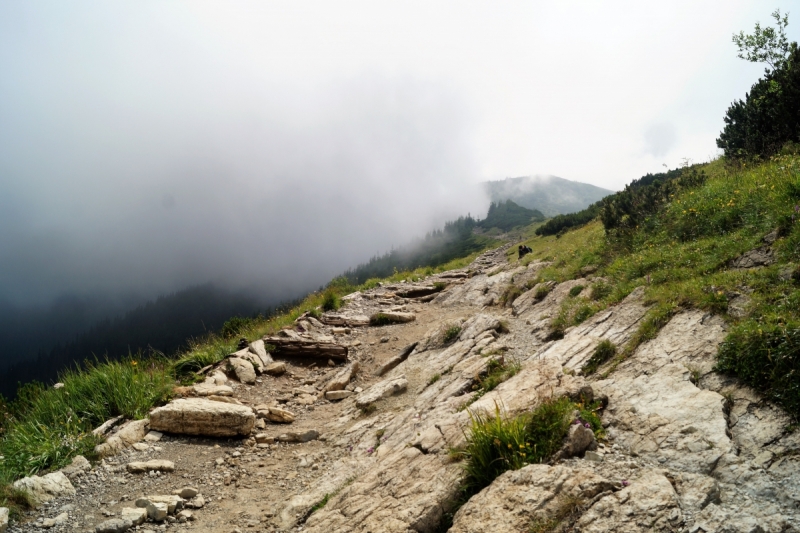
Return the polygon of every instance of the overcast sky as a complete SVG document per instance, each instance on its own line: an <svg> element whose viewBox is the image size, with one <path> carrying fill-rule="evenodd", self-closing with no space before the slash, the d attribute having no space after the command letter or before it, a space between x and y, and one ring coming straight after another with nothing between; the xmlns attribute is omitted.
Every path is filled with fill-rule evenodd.
<svg viewBox="0 0 800 533"><path fill-rule="evenodd" d="M342 2L124 1L108 2L0 0L0 301L43 303L60 294L135 291L150 295L212 280L237 286L264 281L291 290L319 284L340 271L463 213L484 214L488 203L475 183L523 175L548 174L615 189L644 174L678 166L685 157L699 163L716 155L715 139L730 101L742 97L764 68L738 59L730 35L769 21L774 7L791 12L797 1L545 2ZM790 15L790 39L798 40L800 12Z"/></svg>

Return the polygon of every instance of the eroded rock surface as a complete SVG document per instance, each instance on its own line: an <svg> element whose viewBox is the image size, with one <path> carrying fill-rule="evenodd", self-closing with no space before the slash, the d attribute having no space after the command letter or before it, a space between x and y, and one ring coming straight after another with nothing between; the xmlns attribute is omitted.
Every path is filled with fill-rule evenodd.
<svg viewBox="0 0 800 533"><path fill-rule="evenodd" d="M257 340L236 357L263 371L257 381L227 380L222 365L205 369L206 379L192 390L207 397L177 400L151 413L150 428L167 433L158 441L142 440L148 422L142 421L135 448L115 451L128 459L76 468L73 478L80 491L95 490L95 500L113 491L116 514L80 522L93 528L105 520L135 520L121 512L122 498L134 494L185 494L189 515L170 514L169 501L146 501L154 509L145 529L161 519L197 532L228 530L297 530L322 533L434 532L458 499L463 468L448 452L465 444L471 413L508 416L529 411L551 397L597 398L607 405L601 414L607 437L596 443L587 427L576 427L554 464L528 466L504 474L469 500L455 515L450 532L517 532L557 524L579 531L797 532L800 497L800 432L789 432L790 417L732 378L713 372L716 350L726 333L723 320L693 309L677 313L654 339L639 346L606 377L602 371L583 377L583 368L600 342L608 340L621 349L634 337L648 311L644 288L636 289L621 302L554 336L551 324L568 298L590 298L593 269L583 269L581 279L532 285L548 262L506 263L504 248L481 255L467 268L433 275L422 281L386 284L342 298L345 305L335 313L305 314L273 338L286 349L274 352L277 362L266 361ZM475 392L491 364L519 365L517 373L485 395ZM173 460L176 471L126 472L128 462ZM383 313L415 315L415 321L370 327L368 318ZM511 284L523 292L510 306L501 300ZM218 440L185 436L179 427L193 427L194 434L232 437ZM48 520L64 512L51 505ZM291 350L306 366L293 364Z"/></svg>

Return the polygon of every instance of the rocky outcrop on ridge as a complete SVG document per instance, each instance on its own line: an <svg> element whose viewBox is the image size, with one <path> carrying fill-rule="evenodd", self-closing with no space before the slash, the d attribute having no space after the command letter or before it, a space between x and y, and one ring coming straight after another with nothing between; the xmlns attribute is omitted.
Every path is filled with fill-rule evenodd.
<svg viewBox="0 0 800 533"><path fill-rule="evenodd" d="M263 364L249 362L255 375L239 375L234 364L206 369L206 381L182 391L186 397L154 410L149 418L123 433L99 464L77 466L58 472L77 493L59 493L11 530L97 531L148 530L194 531L419 532L438 532L447 513L455 510L463 467L448 451L464 446L471 413L512 415L529 411L550 397L601 398L606 437L586 452L564 453L550 464L536 464L503 474L455 512L449 532L485 532L554 531L560 516L576 531L790 532L800 529L800 432L789 430L790 417L730 377L713 372L715 353L726 332L722 319L693 309L680 312L651 340L640 345L608 375L581 376L581 369L604 339L621 348L632 339L649 308L641 288L553 340L549 327L566 298L574 298L575 287L593 282L587 270L586 278L528 288L548 262L506 263L504 248L485 253L467 268L431 276L421 282L388 284L344 297L344 308L317 318L306 314L279 336L287 345L323 347L292 355L244 348ZM473 389L494 359L519 363L517 374L482 396ZM369 318L383 312L413 315L413 321L371 327ZM510 306L499 304L510 283L524 291ZM344 357L330 357L331 345L346 349ZM145 519L137 507L140 498L148 501ZM273 364L283 364L283 372L269 372Z"/></svg>

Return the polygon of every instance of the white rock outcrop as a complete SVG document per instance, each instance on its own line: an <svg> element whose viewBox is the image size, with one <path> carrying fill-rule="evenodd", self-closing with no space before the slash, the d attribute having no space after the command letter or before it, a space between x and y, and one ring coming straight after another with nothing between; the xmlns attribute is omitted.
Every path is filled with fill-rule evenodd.
<svg viewBox="0 0 800 533"><path fill-rule="evenodd" d="M157 408L150 413L150 427L155 430L170 433L223 437L241 435L249 435L255 424L255 415L250 407L235 404L220 402L197 398L175 400L164 406Z"/></svg>

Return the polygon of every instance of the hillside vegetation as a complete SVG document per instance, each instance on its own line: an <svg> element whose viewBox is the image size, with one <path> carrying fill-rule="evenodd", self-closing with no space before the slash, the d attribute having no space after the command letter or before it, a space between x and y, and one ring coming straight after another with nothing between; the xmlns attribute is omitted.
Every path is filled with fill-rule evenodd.
<svg viewBox="0 0 800 533"><path fill-rule="evenodd" d="M700 308L723 316L731 324L730 334L720 350L718 370L734 373L796 417L800 414L800 232L797 220L800 213L800 156L785 153L760 164L727 165L723 160L678 171L671 179L641 194L631 191L629 197L617 196L616 211L604 211L595 221L559 236L535 237L532 230L526 243L534 250L523 262L545 258L554 262L537 281L563 281L594 272L590 302L577 304L567 301L552 325L554 335L563 334L563 330L618 302L638 286L644 286L651 309L632 345L621 348L600 371L608 373L640 343L652 338L671 316L685 308ZM735 268L735 260L755 248L773 256L775 263L753 268Z"/></svg>

